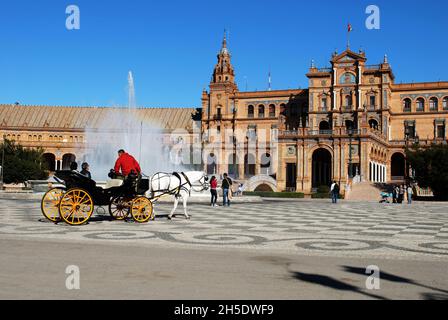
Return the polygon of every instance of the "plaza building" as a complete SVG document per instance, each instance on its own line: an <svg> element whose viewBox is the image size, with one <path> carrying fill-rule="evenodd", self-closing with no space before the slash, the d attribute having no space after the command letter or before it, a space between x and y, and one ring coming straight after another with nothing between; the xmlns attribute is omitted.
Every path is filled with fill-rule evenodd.
<svg viewBox="0 0 448 320"><path fill-rule="evenodd" d="M178 142L173 140L173 132L177 131L176 138L188 141L192 135L195 121L200 119L200 111L193 108L140 108L130 111L126 108L88 107L36 106L9 105L0 105L0 136L9 140L14 141L25 147L32 148L40 147L44 149L44 159L50 171L68 169L71 163L88 161L90 156L101 141L94 142L89 140L97 134L101 137L111 139L116 135L122 134L123 122L127 119L135 120L134 127L140 127L140 122L155 125L158 129L156 135L157 142L167 147L166 151L168 155L170 148ZM143 142L145 148L152 148ZM111 154L115 154L117 150L111 150Z"/></svg>
<svg viewBox="0 0 448 320"><path fill-rule="evenodd" d="M240 180L246 181L250 190L299 191L308 195L323 185L329 186L334 179L341 185L342 190L354 183L362 182L383 183L403 183L409 175L409 168L406 163L405 154L406 147L416 143L426 146L436 143L447 143L446 123L448 118L448 82L436 82L399 84L395 83L395 76L386 56L380 64L368 64L365 52L353 52L348 48L343 53L333 52L329 68L317 68L313 62L306 76L310 83L307 89L246 92L240 92L235 81L235 72L225 37L208 91L202 93L202 112L204 140L210 143L209 136L228 142L222 144L222 149L209 153L205 169L211 174L229 172Z"/></svg>
<svg viewBox="0 0 448 320"><path fill-rule="evenodd" d="M320 186L330 184L334 179L344 189L353 183L361 182L382 183L403 183L410 174L405 157L405 147L417 143L425 147L435 143L447 143L446 123L448 118L448 82L435 82L398 84L387 56L378 64L368 64L366 53L348 50L332 53L328 68L317 68L313 62L306 76L310 85L305 89L272 90L249 92L240 91L235 80L236 73L226 38L224 37L208 90L202 91L202 104L200 108L141 108L134 111L139 119L156 123L161 129L160 140L168 146L174 145L173 130L183 130L177 140L198 144L203 154L200 166L209 174L221 175L227 172L233 178L244 183L247 190L295 191L310 194ZM112 108L0 105L0 135L6 139L15 140L26 147L41 147L45 149L45 158L51 170L66 169L72 161L85 161L90 151L86 139L86 128L95 129ZM199 121L199 132L194 131Z"/></svg>

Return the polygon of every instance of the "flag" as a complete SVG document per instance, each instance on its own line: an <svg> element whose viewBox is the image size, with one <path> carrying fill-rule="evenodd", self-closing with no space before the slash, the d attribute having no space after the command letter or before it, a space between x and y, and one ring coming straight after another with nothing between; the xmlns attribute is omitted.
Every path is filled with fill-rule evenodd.
<svg viewBox="0 0 448 320"><path fill-rule="evenodd" d="M349 23L348 26L348 32L354 31L353 30L352 25Z"/></svg>

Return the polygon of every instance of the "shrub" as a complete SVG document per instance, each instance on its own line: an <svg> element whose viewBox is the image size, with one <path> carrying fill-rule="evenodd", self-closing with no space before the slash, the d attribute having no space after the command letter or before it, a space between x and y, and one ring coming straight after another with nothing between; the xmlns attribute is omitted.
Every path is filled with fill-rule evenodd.
<svg viewBox="0 0 448 320"><path fill-rule="evenodd" d="M43 149L30 149L24 148L20 145L8 140L4 140L3 144L0 147L0 157L4 150L4 182L8 184L11 183L22 183L28 180L44 180L48 178L48 174L46 170L47 169L43 163Z"/></svg>
<svg viewBox="0 0 448 320"><path fill-rule="evenodd" d="M322 185L318 187L317 192L319 194L329 194L330 192L330 187L329 187L325 185Z"/></svg>

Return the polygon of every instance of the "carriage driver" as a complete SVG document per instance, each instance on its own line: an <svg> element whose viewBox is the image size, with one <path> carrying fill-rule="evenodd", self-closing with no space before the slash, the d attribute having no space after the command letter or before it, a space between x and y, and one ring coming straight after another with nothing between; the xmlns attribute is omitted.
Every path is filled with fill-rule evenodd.
<svg viewBox="0 0 448 320"><path fill-rule="evenodd" d="M133 171L135 174L140 175L141 173L141 169L139 164L135 158L122 149L118 151L118 158L115 164L114 171L119 174L121 169L121 173L123 176L127 176Z"/></svg>

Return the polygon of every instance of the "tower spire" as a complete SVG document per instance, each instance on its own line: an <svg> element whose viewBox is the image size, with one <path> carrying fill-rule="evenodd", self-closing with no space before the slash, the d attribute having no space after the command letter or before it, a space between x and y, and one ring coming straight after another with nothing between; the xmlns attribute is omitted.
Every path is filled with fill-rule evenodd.
<svg viewBox="0 0 448 320"><path fill-rule="evenodd" d="M227 48L227 31L228 30L224 29L224 33L222 45L222 48Z"/></svg>
<svg viewBox="0 0 448 320"><path fill-rule="evenodd" d="M222 46L217 56L218 61L215 67L213 74L211 85L214 85L232 87L236 89L237 87L235 83L235 76L234 69L231 62L231 55L229 50L227 47L227 30L224 30L223 40L222 42Z"/></svg>

